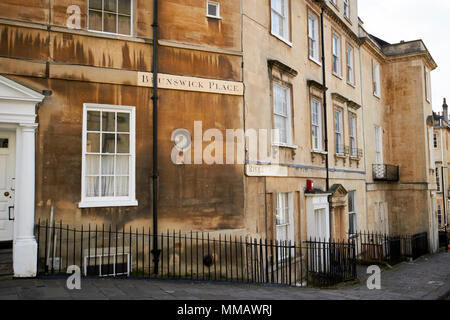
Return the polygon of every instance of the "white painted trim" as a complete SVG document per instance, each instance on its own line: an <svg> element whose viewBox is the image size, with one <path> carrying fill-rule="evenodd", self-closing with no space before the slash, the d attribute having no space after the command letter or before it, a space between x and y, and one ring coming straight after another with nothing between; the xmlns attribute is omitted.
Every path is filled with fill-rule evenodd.
<svg viewBox="0 0 450 320"><path fill-rule="evenodd" d="M98 208L119 207L134 207L138 206L138 201L134 200L134 201L130 200L126 200L122 201L121 200L97 201L86 201L80 202L78 205L79 208Z"/></svg>
<svg viewBox="0 0 450 320"><path fill-rule="evenodd" d="M132 106L124 106L103 104L85 103L83 105L82 147L82 165L81 188L81 200L77 207L82 208L116 207L138 206L138 202L136 199L136 181L135 183L136 170L136 107ZM86 164L85 166L86 158L87 122L87 112L88 110L108 112L130 112L130 153L129 176L129 197L100 197L90 198L85 196L86 191L85 186Z"/></svg>
<svg viewBox="0 0 450 320"><path fill-rule="evenodd" d="M221 7L219 2L215 1L207 0L206 7L206 17L210 18L217 19L221 20L222 19L221 14ZM217 16L209 15L209 4L215 5L217 9Z"/></svg>
<svg viewBox="0 0 450 320"><path fill-rule="evenodd" d="M45 97L41 94L24 86L5 77L1 76L0 77L0 84L3 84L8 87L11 88L19 93L18 95L14 97L6 96L0 96L0 100L6 100L23 101L39 103L42 102Z"/></svg>

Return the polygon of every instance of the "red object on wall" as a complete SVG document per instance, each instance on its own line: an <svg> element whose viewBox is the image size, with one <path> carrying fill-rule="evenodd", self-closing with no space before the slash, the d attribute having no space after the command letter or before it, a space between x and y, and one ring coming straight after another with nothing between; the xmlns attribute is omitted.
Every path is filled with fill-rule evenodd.
<svg viewBox="0 0 450 320"><path fill-rule="evenodd" d="M312 191L314 188L314 181L312 180L307 180L307 189L308 191Z"/></svg>

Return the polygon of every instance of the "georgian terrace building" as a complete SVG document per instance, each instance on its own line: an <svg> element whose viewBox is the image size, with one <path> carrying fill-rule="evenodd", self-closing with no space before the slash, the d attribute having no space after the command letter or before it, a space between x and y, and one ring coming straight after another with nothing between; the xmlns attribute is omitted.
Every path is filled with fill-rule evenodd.
<svg viewBox="0 0 450 320"><path fill-rule="evenodd" d="M301 0L159 1L157 60L153 59L153 1L131 0L20 1L8 0L0 2L0 113L3 171L0 241L14 241L14 270L16 277L35 275L36 242L32 230L38 219L48 219L53 206L54 219L71 225L100 224L150 228L153 224L153 204L157 201L159 229L196 230L301 241L309 237L344 238L358 230L413 233L432 230L435 226L430 222L435 182L429 159L429 137L426 119L431 114L430 71L437 67L422 41L390 45L364 31L355 0L317 1ZM279 129L277 140L267 139L267 149L278 153L279 161L251 158L248 151L253 147L247 138L237 144L237 151L245 154L245 163L223 164L205 162L202 150L216 158L217 150L209 145L220 135L225 138L227 129L242 130ZM158 137L153 134L153 74L155 62L158 68ZM192 136L191 146L172 154L178 138L172 134L178 129L184 129ZM153 138L158 140L158 171L154 173ZM202 133L215 128L216 136L204 137ZM153 179L157 179L157 199L153 197ZM200 137L195 134L195 122L201 122ZM315 187L307 190L308 179ZM200 144L200 155L194 150Z"/></svg>

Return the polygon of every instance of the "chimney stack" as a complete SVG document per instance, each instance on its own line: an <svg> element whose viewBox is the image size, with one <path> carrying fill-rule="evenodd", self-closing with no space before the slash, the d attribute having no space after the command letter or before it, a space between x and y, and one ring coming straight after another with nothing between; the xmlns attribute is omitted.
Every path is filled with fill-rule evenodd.
<svg viewBox="0 0 450 320"><path fill-rule="evenodd" d="M447 123L449 121L448 114L448 106L446 102L446 98L444 98L443 107L444 119Z"/></svg>

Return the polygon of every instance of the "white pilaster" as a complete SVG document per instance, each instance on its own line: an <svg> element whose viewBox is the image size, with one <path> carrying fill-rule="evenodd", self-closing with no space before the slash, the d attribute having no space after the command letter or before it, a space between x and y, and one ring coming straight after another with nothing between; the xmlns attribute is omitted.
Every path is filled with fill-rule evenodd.
<svg viewBox="0 0 450 320"><path fill-rule="evenodd" d="M18 147L20 156L17 160L18 170L18 195L16 220L15 221L16 226L15 231L13 252L14 260L13 259L14 276L19 278L28 277L35 277L37 273L37 243L34 235L35 213L35 132L38 124L20 124L19 130L21 138Z"/></svg>

